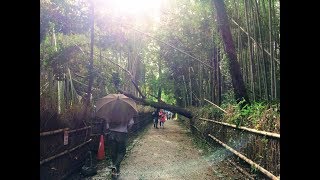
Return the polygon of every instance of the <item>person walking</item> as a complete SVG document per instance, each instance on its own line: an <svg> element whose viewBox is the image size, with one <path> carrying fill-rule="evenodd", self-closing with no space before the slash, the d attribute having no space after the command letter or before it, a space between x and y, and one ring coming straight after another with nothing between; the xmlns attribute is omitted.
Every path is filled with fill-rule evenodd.
<svg viewBox="0 0 320 180"><path fill-rule="evenodd" d="M117 179L120 174L120 165L125 155L128 138L128 131L132 126L134 123L134 121L132 117L127 123L120 122L116 122L106 123L106 129L108 130L108 134L107 139L108 137L108 143L110 156L112 160L112 165L110 166L112 171L112 179Z"/></svg>
<svg viewBox="0 0 320 180"><path fill-rule="evenodd" d="M153 121L154 124L154 128L158 129L158 113L159 115L158 111L159 113L158 109L152 113Z"/></svg>
<svg viewBox="0 0 320 180"><path fill-rule="evenodd" d="M164 109L160 109L159 115L160 123L160 129L161 127L164 128L164 123L166 120L166 115L164 111L162 110Z"/></svg>
<svg viewBox="0 0 320 180"><path fill-rule="evenodd" d="M118 179L120 172L120 164L124 157L126 152L126 148L128 139L128 133L129 129L133 126L134 122L133 117L138 114L137 106L134 100L122 94L108 94L108 95L98 99L96 103L96 111L97 109L96 115L97 117L105 119L105 129L107 133L107 142L112 162L112 179Z"/></svg>

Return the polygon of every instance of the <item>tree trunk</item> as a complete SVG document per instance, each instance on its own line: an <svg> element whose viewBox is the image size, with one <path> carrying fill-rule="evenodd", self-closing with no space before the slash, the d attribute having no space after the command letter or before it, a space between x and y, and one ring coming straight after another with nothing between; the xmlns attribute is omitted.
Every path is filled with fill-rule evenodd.
<svg viewBox="0 0 320 180"><path fill-rule="evenodd" d="M231 75L234 92L236 101L239 102L244 98L246 102L246 103L250 103L245 86L238 61L237 62L237 57L235 48L231 33L228 19L226 11L224 2L221 0L213 0L213 4L215 5L215 9L217 13L218 23L221 35L224 43L225 51L227 54L229 61L229 70Z"/></svg>
<svg viewBox="0 0 320 180"><path fill-rule="evenodd" d="M91 28L91 34L90 51L90 57L88 70L89 78L87 93L85 100L85 110L86 112L88 105L89 107L91 97L93 81L93 63L94 39L94 5L95 4L91 3L91 9L90 7L91 13L91 24L90 22Z"/></svg>
<svg viewBox="0 0 320 180"><path fill-rule="evenodd" d="M123 91L119 89L117 89L118 91L128 97L132 98L132 99L141 103L143 104L141 105L146 105L151 106L155 108L163 109L168 110L174 113L177 113L188 118L192 118L193 116L192 112L183 108L175 106L161 102L156 102L141 98L139 98L129 93Z"/></svg>

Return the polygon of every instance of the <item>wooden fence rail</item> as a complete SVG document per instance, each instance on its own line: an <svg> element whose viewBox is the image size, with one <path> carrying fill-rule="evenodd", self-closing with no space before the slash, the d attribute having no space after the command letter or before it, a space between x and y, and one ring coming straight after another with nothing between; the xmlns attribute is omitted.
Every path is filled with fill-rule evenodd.
<svg viewBox="0 0 320 180"><path fill-rule="evenodd" d="M43 132L40 133L40 137L42 136L46 136L56 134L58 133L68 131L66 132L71 133L76 132L84 130L91 128L91 126L87 126L87 127L71 130L68 129L70 128L65 128L51 131Z"/></svg>
<svg viewBox="0 0 320 180"><path fill-rule="evenodd" d="M60 129L46 132L41 132L40 134L40 138L42 136L46 136L56 134L62 132L67 131L70 129L68 128L62 128L64 129Z"/></svg>
<svg viewBox="0 0 320 180"><path fill-rule="evenodd" d="M257 134L267 136L274 138L276 138L280 139L280 134L274 133L263 131L261 131L245 127L241 126L237 127L236 125L230 124L223 122L221 122L209 119L204 118L200 118L198 119L203 120L219 124L230 127L237 129L245 130L246 131Z"/></svg>

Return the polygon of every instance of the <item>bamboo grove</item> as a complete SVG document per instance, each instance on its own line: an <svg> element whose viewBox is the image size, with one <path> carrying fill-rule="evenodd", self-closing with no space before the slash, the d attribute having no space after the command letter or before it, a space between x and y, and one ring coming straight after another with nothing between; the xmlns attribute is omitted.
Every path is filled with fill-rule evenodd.
<svg viewBox="0 0 320 180"><path fill-rule="evenodd" d="M142 96L135 87L134 82L139 87L146 98L155 101L161 101L181 107L204 106L207 99L218 105L235 102L229 57L226 51L226 45L222 38L214 0L188 0L162 1L160 10L134 15L128 13L120 15L112 6L109 1L98 0L94 1L80 0L41 0L40 27L40 94L43 106L54 109L60 114L67 113L74 107L89 99L85 94L92 94L93 101L107 94L116 92L113 81L113 75L118 75L121 89L138 97ZM279 102L280 94L280 0L224 0L224 4L228 21L244 86L250 101L255 102Z"/></svg>

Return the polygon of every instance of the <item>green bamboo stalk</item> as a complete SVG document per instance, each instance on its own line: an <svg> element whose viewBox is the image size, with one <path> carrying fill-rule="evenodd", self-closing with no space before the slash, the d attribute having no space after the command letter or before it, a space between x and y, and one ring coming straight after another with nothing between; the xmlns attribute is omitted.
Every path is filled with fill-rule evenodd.
<svg viewBox="0 0 320 180"><path fill-rule="evenodd" d="M248 36L248 49L250 64L250 81L252 97L255 102L255 93L254 74L255 73L254 70L253 51L252 53L251 37L250 39L251 35L249 21L250 21L248 9L249 9L249 5L248 0L244 0L245 4L245 15L247 28Z"/></svg>
<svg viewBox="0 0 320 180"><path fill-rule="evenodd" d="M273 100L275 98L274 85L274 62L273 55L274 57L273 50L273 37L272 30L273 32L272 15L272 6L271 1L273 0L269 0L269 42L271 57L270 55L271 60L270 58L271 65L270 69L271 77L271 99Z"/></svg>

